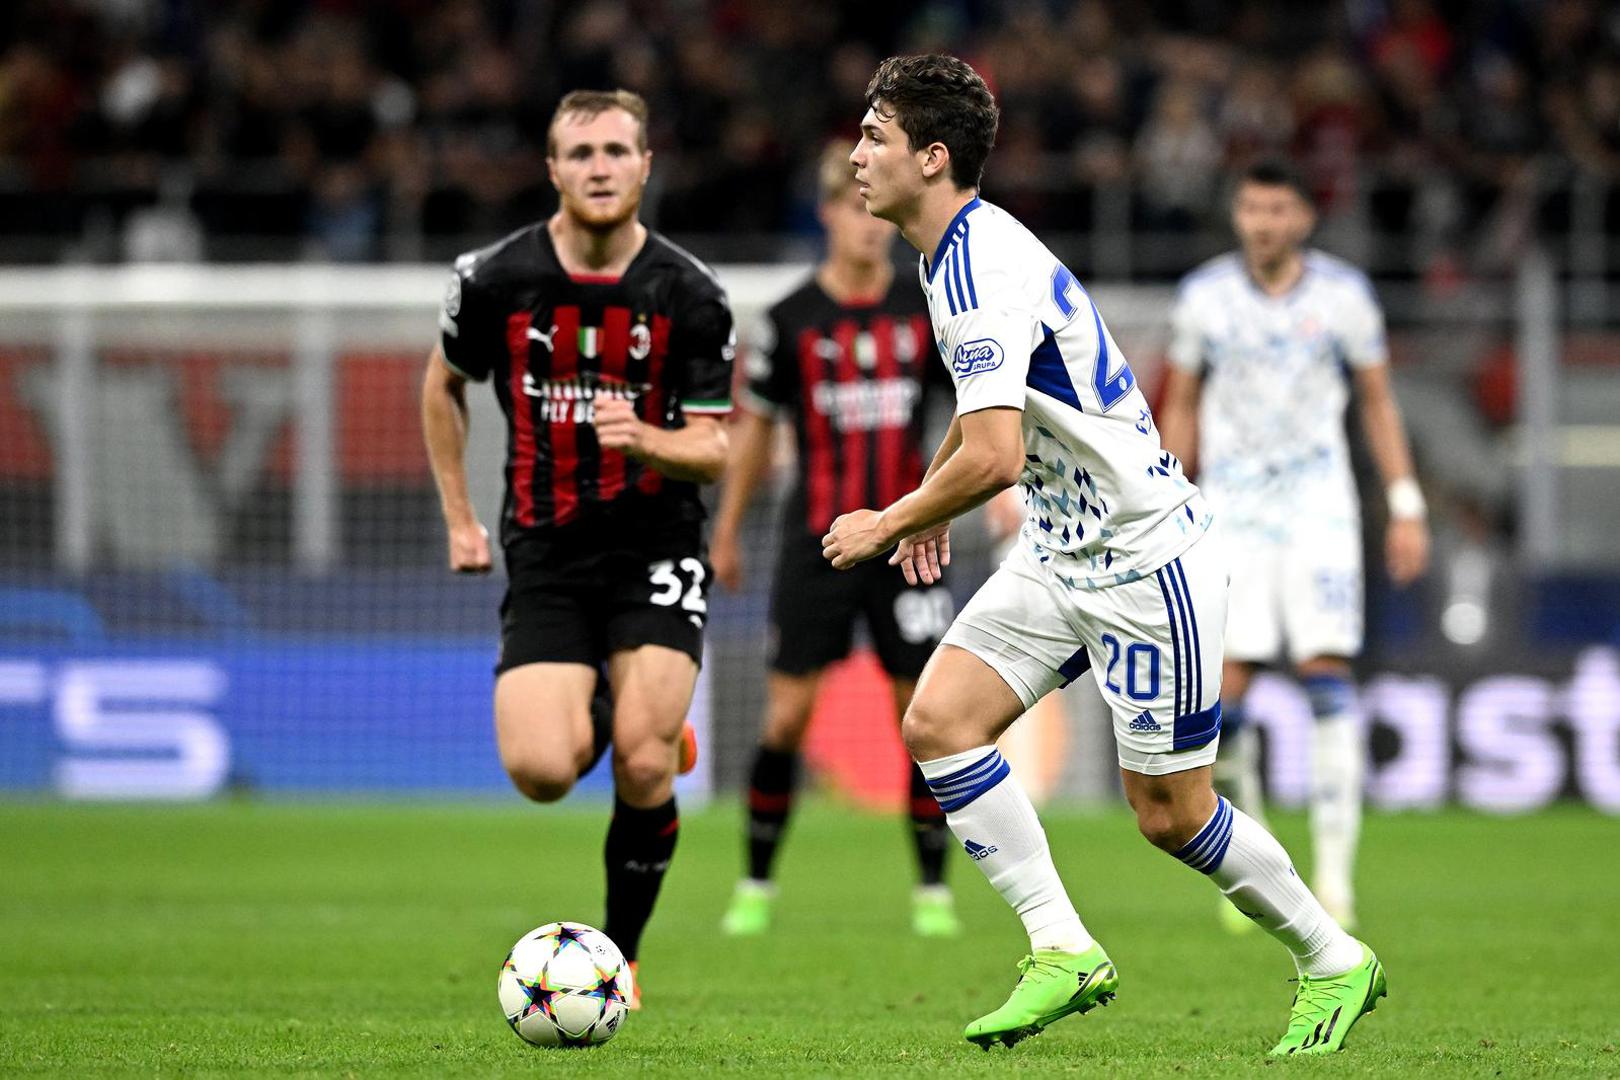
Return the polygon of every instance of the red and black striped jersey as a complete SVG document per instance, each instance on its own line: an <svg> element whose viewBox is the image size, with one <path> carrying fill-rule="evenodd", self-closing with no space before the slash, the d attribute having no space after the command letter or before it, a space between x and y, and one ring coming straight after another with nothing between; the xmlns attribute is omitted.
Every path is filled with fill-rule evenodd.
<svg viewBox="0 0 1620 1080"><path fill-rule="evenodd" d="M473 381L490 379L508 423L506 494L501 531L502 543L576 522L632 528L675 520L700 521L705 515L696 483L673 480L619 452L600 448L593 424L595 394L604 393L632 400L643 422L680 429L692 415L724 415L730 411L734 331L727 296L713 272L693 256L653 231L621 277L569 275L561 265L544 221L457 259L440 316L442 350L449 365Z"/></svg>
<svg viewBox="0 0 1620 1080"><path fill-rule="evenodd" d="M745 403L758 413L792 415L797 437L798 480L788 508L789 524L796 522L819 538L838 515L860 508L882 509L919 485L923 471L924 394L950 385L942 364L938 361L924 295L908 275L898 275L886 294L869 302L843 304L831 298L814 278L771 308L754 333L746 357Z"/></svg>

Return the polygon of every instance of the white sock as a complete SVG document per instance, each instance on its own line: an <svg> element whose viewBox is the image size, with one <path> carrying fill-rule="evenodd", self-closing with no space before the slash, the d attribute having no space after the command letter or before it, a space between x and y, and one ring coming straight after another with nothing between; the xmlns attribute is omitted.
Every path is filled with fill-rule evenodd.
<svg viewBox="0 0 1620 1080"><path fill-rule="evenodd" d="M1223 727L1217 760L1214 766L1214 784L1218 792L1228 797L1235 807L1242 810L1261 825L1267 827L1264 811L1260 766L1258 734L1252 726L1245 723L1231 731Z"/></svg>
<svg viewBox="0 0 1620 1080"><path fill-rule="evenodd" d="M1315 977L1341 974L1361 963L1361 945L1332 919L1299 878L1285 850L1270 833L1221 796L1214 813L1203 829L1174 855L1209 876L1233 904L1289 949L1300 972Z"/></svg>
<svg viewBox="0 0 1620 1080"><path fill-rule="evenodd" d="M1044 830L1028 797L995 746L984 746L943 758L918 763L956 838L996 889L1020 916L1033 948L1082 952L1094 943L1075 910L1056 871Z"/></svg>
<svg viewBox="0 0 1620 1080"><path fill-rule="evenodd" d="M1353 870L1360 832L1365 751L1353 685L1334 676L1306 680L1315 716L1310 813L1313 848L1313 885L1326 906L1345 916L1353 907Z"/></svg>

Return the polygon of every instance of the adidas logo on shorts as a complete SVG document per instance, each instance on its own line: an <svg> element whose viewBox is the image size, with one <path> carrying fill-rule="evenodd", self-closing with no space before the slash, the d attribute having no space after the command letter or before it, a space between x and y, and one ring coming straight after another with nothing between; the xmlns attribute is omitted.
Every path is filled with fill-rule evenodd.
<svg viewBox="0 0 1620 1080"><path fill-rule="evenodd" d="M1130 722L1128 730L1142 732L1158 732L1162 730L1161 726L1154 719L1148 711L1144 710Z"/></svg>

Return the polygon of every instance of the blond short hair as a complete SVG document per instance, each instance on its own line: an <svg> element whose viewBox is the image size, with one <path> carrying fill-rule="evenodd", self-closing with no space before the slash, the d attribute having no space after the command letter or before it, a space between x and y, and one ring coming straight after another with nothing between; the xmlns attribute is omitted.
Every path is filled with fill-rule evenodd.
<svg viewBox="0 0 1620 1080"><path fill-rule="evenodd" d="M854 168L849 159L851 148L849 144L833 140L825 146L818 163L817 180L818 201L823 204L835 202L854 185Z"/></svg>
<svg viewBox="0 0 1620 1080"><path fill-rule="evenodd" d="M647 147L648 106L640 95L625 89L608 90L578 90L570 92L561 99L548 125L547 138L547 156L554 157L556 153L555 131L558 124L565 115L579 115L585 120L590 120L611 109L620 109L636 120L638 127L638 150L645 151Z"/></svg>

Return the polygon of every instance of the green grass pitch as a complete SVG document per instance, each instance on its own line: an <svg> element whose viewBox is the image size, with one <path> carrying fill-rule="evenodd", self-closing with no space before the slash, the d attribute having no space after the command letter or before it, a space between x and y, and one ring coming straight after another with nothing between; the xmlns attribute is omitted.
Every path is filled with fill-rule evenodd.
<svg viewBox="0 0 1620 1080"><path fill-rule="evenodd" d="M1364 845L1363 932L1384 959L1392 993L1335 1058L1267 1063L1263 1052L1282 1031L1291 994L1287 956L1261 934L1230 938L1217 927L1210 884L1140 841L1125 813L1049 813L1052 846L1083 915L1122 969L1121 998L1108 1009L1065 1020L1011 1051L984 1053L960 1040L961 1024L1002 1001L1023 945L1016 921L964 857L950 864L970 936L944 944L919 942L906 932L911 860L900 822L820 801L804 807L783 854L777 932L765 939L734 943L713 932L740 859L739 814L730 805L687 815L674 867L642 954L646 1005L608 1046L583 1052L530 1049L507 1030L494 995L504 949L525 930L556 917L598 922L603 808L585 804L541 809L512 804L221 804L170 809L0 804L0 1075L561 1077L1080 1074L1102 1076L1331 1075L1516 1076L1620 1075L1620 823L1575 808L1499 820L1457 812L1369 818ZM1299 819L1281 819L1284 843L1304 847Z"/></svg>

